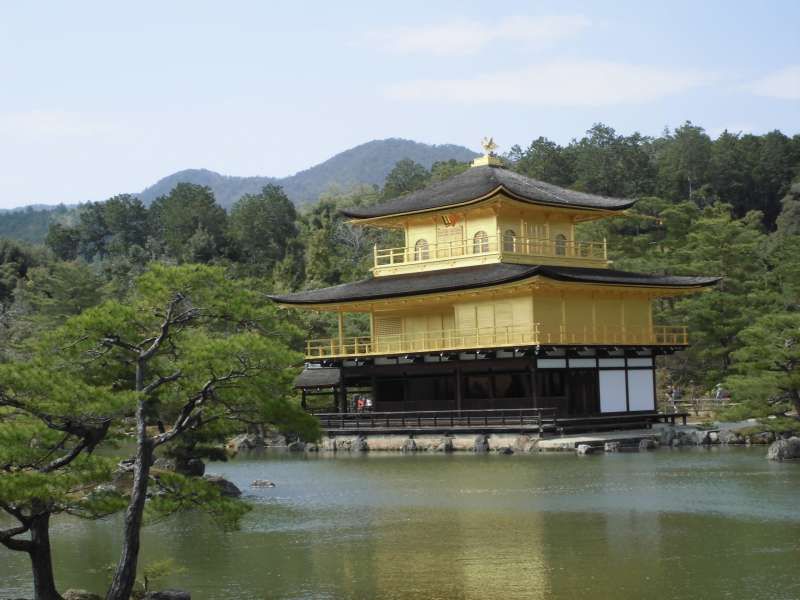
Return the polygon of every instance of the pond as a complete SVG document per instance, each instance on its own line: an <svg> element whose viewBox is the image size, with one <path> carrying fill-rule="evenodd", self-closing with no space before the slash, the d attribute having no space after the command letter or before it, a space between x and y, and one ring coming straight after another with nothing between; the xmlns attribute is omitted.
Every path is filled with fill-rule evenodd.
<svg viewBox="0 0 800 600"><path fill-rule="evenodd" d="M767 462L764 447L667 450L579 457L570 454L504 455L367 454L347 456L263 454L211 465L208 471L223 474L242 488L254 505L238 532L223 532L202 515L185 514L148 527L144 539L144 562L172 557L183 570L158 582L159 586L191 589L194 599L439 598L443 599L542 598L747 598L794 599L800 597L797 563L800 553L800 464ZM102 590L107 577L101 567L115 560L121 539L118 518L95 522L58 519L53 531L58 586ZM26 557L0 548L0 598L30 595L30 573ZM254 479L271 479L277 487L257 490L249 486Z"/></svg>

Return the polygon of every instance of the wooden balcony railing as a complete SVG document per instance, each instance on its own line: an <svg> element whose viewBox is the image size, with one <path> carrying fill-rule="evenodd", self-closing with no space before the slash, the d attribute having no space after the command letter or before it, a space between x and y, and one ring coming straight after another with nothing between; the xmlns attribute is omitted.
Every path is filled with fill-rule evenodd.
<svg viewBox="0 0 800 600"><path fill-rule="evenodd" d="M651 345L680 346L688 344L688 332L686 326L656 326L652 328L614 327L599 325L594 328L573 329L562 325L551 330L538 323L501 327L439 330L386 336L373 339L368 336L318 339L308 341L306 347L306 359L359 357L431 352L454 351L534 346L543 344L564 345Z"/></svg>
<svg viewBox="0 0 800 600"><path fill-rule="evenodd" d="M442 411L359 412L351 413L315 413L324 429L341 431L435 429L443 428L455 430L460 429L502 429L510 427L537 431L541 435L546 428L554 430L557 420L557 411L554 407L541 408L485 409L450 410Z"/></svg>
<svg viewBox="0 0 800 600"><path fill-rule="evenodd" d="M376 272L386 268L404 265L416 265L482 257L496 256L502 258L526 257L545 258L566 263L577 262L607 264L607 245L605 239L601 242L587 241L570 241L566 240L494 235L477 238L454 241L422 244L414 247L403 247L380 249L375 245L374 252L374 265Z"/></svg>

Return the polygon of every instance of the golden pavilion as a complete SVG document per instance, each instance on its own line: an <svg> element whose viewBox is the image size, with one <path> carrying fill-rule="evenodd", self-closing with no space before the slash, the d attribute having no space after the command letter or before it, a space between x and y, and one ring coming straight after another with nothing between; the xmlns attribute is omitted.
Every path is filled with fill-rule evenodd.
<svg viewBox="0 0 800 600"><path fill-rule="evenodd" d="M338 314L338 336L306 342L306 368L295 383L305 394L333 393L331 409L321 416L324 426L349 429L461 429L542 427L542 419L570 419L586 424L641 422L658 416L656 401L655 356L680 350L689 343L686 326L653 323L652 299L694 293L715 283L719 278L666 276L619 271L610 268L606 242L576 240L576 224L621 214L636 201L606 197L565 189L504 169L491 140L484 140L485 154L459 175L378 205L342 210L354 225L401 229L405 242L400 248L374 248L372 278L336 286L273 297L281 305ZM347 314L368 314L370 335L350 336L347 330Z"/></svg>

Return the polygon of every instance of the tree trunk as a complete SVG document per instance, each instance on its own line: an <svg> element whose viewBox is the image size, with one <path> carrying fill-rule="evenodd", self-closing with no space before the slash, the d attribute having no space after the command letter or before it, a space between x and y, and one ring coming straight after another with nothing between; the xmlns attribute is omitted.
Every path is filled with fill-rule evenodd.
<svg viewBox="0 0 800 600"><path fill-rule="evenodd" d="M153 445L147 434L147 398L141 398L138 403L136 412L137 428L137 452L134 467L134 477L131 495L124 519L124 532L122 553L109 589L105 600L129 600L135 582L140 546L140 536L149 480L149 474L153 456ZM144 364L140 359L137 364L136 379L136 388L139 392L143 388L144 374Z"/></svg>
<svg viewBox="0 0 800 600"><path fill-rule="evenodd" d="M34 600L64 600L56 589L53 572L52 557L49 533L49 527L50 513L44 513L33 517L30 524L31 546L29 553L32 565L34 588Z"/></svg>

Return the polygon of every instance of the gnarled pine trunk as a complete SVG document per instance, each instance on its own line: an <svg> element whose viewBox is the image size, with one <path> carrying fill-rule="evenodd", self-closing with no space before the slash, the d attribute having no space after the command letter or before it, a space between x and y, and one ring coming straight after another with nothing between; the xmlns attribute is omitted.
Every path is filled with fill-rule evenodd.
<svg viewBox="0 0 800 600"><path fill-rule="evenodd" d="M138 403L136 412L137 428L137 453L134 465L134 477L131 495L124 519L124 532L122 553L111 584L106 596L106 600L129 600L135 583L140 545L140 535L147 492L149 475L154 453L153 442L148 438L146 429L148 404L146 398L141 398ZM141 359L137 362L136 379L136 391L142 391L144 383L144 363Z"/></svg>
<svg viewBox="0 0 800 600"><path fill-rule="evenodd" d="M56 589L53 572L52 555L49 534L49 527L50 513L46 512L30 518L30 544L28 552L32 565L34 588L34 600L64 600Z"/></svg>

